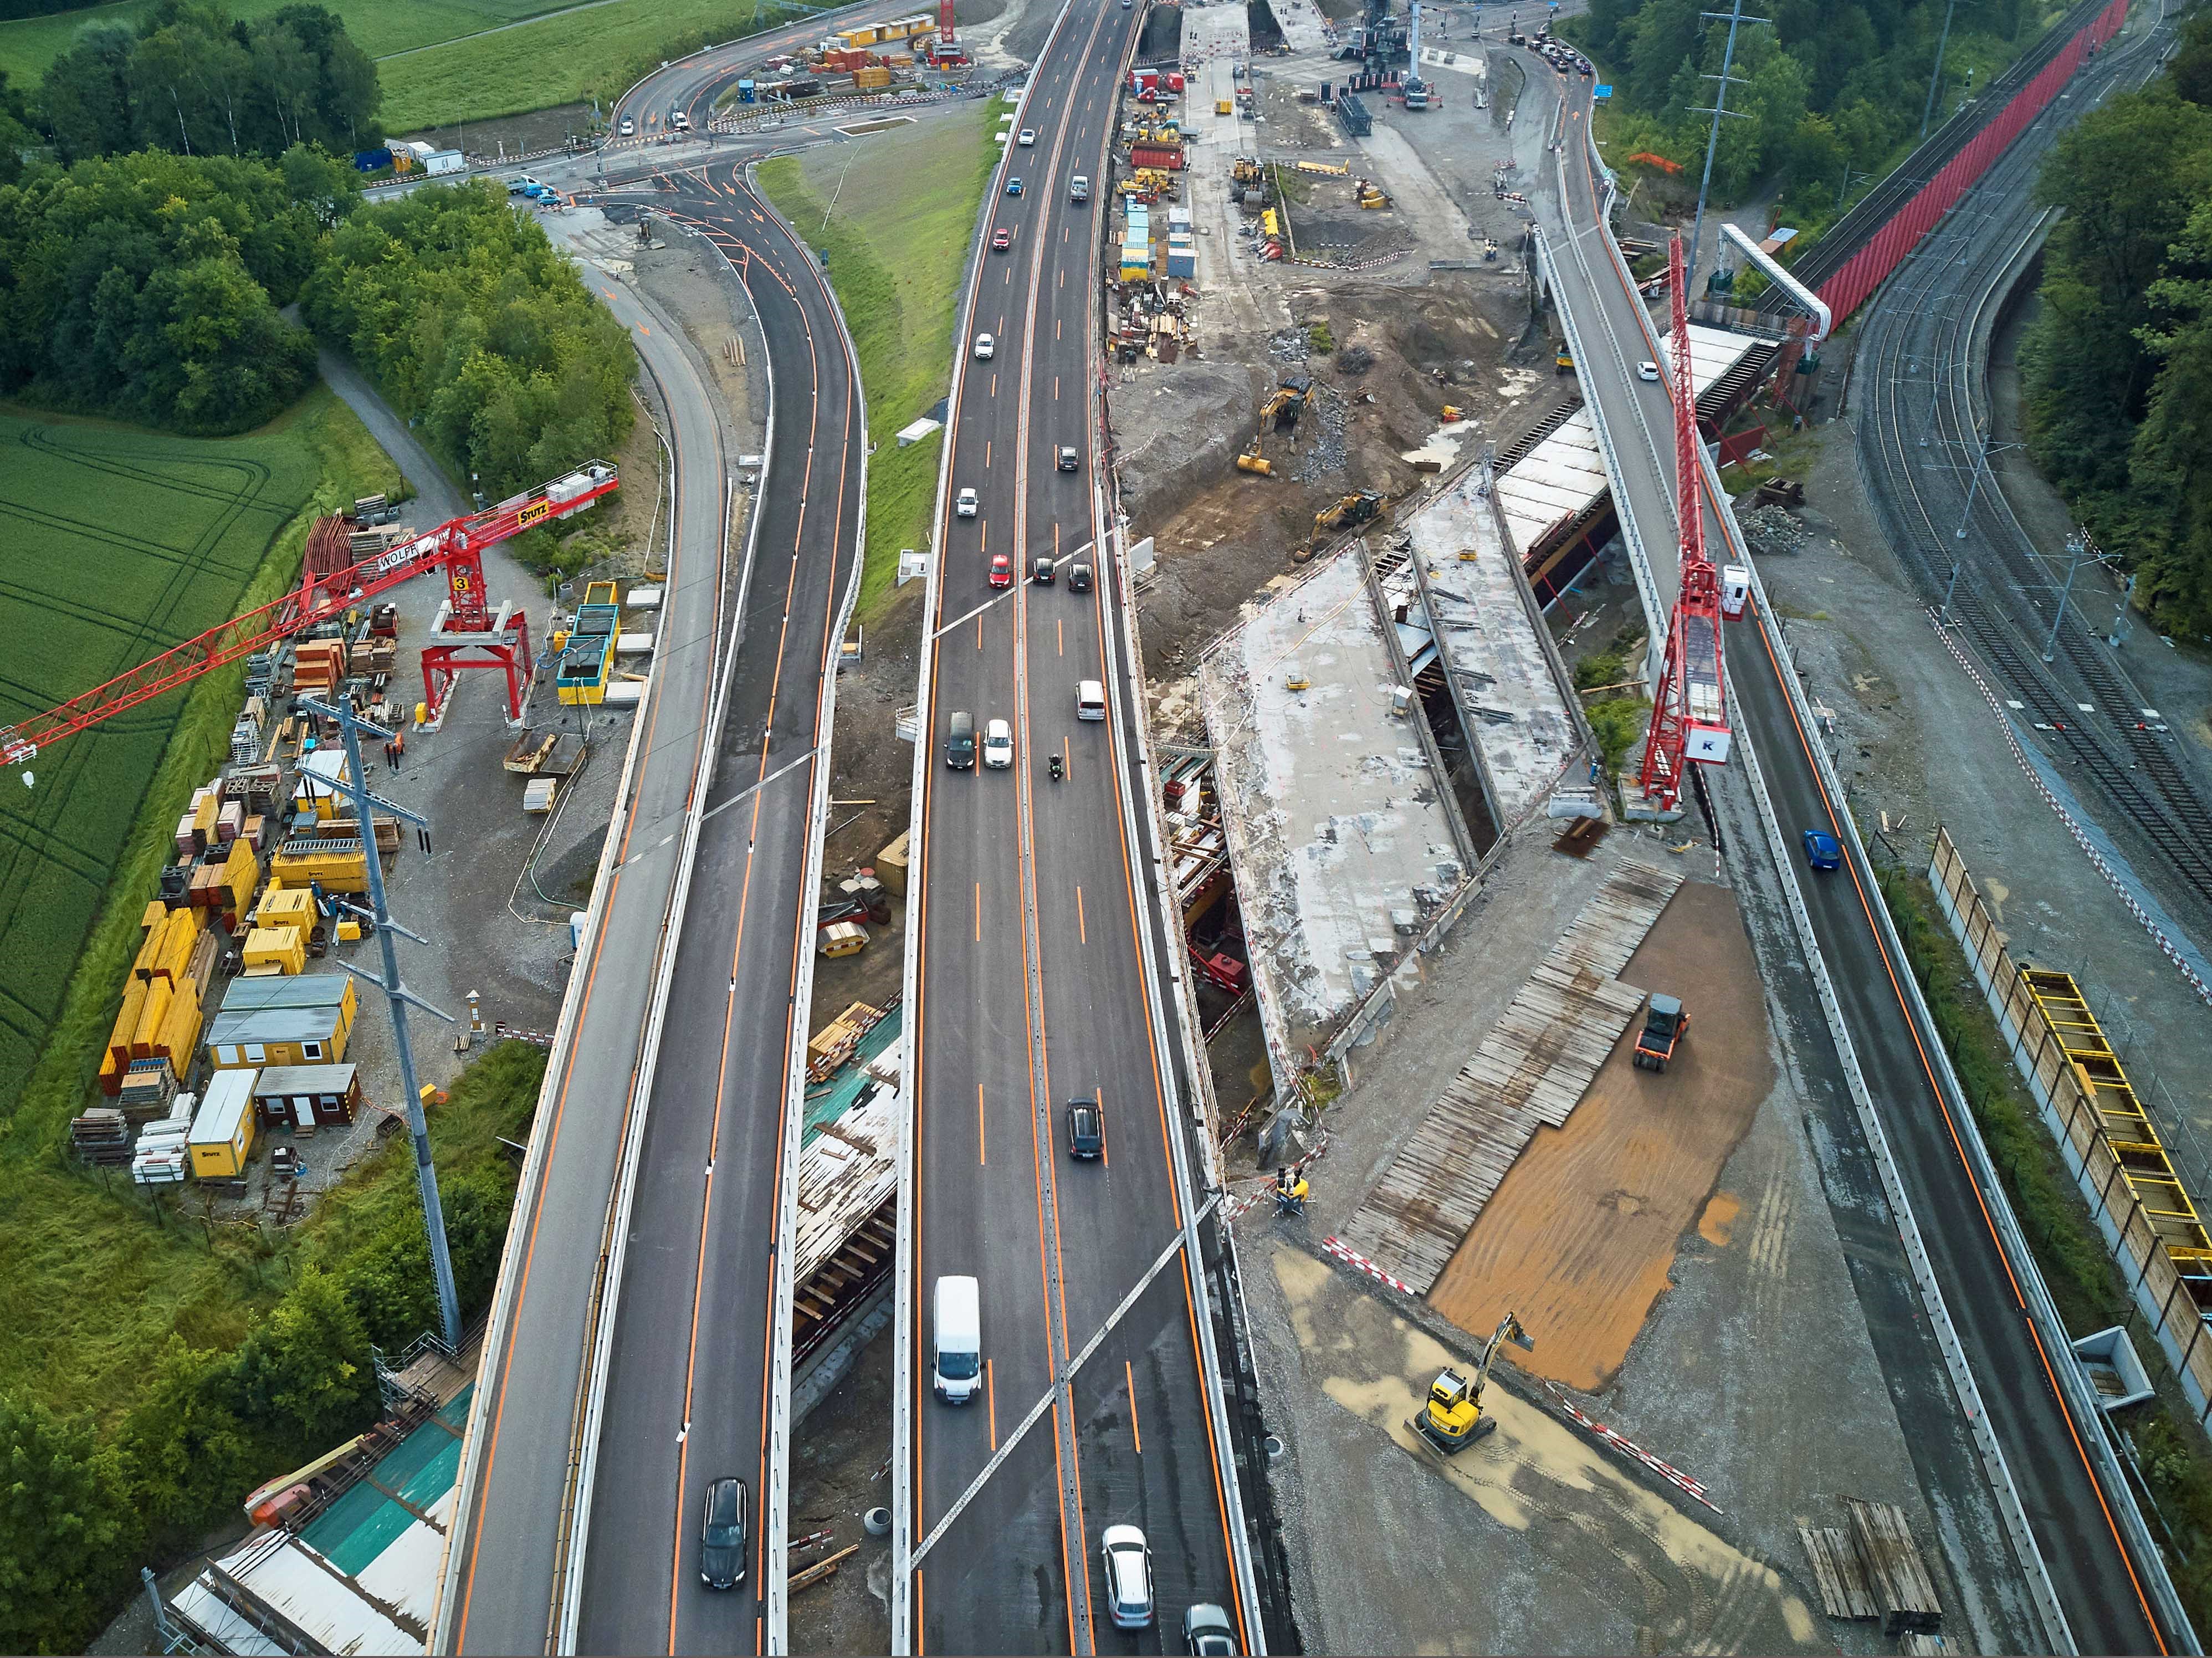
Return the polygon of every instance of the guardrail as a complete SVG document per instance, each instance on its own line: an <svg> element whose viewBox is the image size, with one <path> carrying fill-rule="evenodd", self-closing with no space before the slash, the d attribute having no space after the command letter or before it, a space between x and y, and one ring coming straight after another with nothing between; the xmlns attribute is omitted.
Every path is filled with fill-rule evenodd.
<svg viewBox="0 0 2212 1658"><path fill-rule="evenodd" d="M568 1503L562 1547L556 1569L559 1621L557 1652L575 1652L605 1389L635 1193L667 1004L706 807L719 762L719 734L726 714L760 525L759 495L755 495L737 595L719 664L710 671L715 689L707 720L703 763L690 794L670 900L656 948L654 975L611 1206L601 1242L602 1266L587 1332L590 1351L583 1381L583 1404L572 1449L572 1487ZM763 363L769 395L763 456L771 455L775 414L774 375L763 331ZM714 636L722 635L722 581L717 581ZM727 549L729 495L726 492L726 517L717 546ZM672 546L676 516L672 501L669 532Z"/></svg>

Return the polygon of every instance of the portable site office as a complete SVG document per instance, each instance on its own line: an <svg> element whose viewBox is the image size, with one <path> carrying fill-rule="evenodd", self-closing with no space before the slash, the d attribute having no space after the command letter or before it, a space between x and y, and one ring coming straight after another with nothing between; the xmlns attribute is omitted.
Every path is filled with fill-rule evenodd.
<svg viewBox="0 0 2212 1658"><path fill-rule="evenodd" d="M210 1063L219 1069L279 1066L308 1066L342 1063L356 1011L357 998L350 975L322 974L234 979L220 1008L207 1023L205 1042Z"/></svg>
<svg viewBox="0 0 2212 1658"><path fill-rule="evenodd" d="M221 1071L210 1080L186 1139L195 1178L232 1178L242 1174L254 1139L255 1123L252 1108L256 1072L249 1070Z"/></svg>

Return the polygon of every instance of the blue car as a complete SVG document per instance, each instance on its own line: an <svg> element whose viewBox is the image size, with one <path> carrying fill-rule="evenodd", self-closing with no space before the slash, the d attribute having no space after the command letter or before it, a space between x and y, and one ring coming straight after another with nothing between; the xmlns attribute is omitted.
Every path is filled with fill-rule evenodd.
<svg viewBox="0 0 2212 1658"><path fill-rule="evenodd" d="M1019 177L1008 179L1006 188L1006 195L1009 197L1018 197L1023 194L1023 181Z"/></svg>
<svg viewBox="0 0 2212 1658"><path fill-rule="evenodd" d="M1802 832L1802 845L1809 866L1815 871L1832 871L1840 867L1843 852L1836 837L1824 831L1808 829Z"/></svg>

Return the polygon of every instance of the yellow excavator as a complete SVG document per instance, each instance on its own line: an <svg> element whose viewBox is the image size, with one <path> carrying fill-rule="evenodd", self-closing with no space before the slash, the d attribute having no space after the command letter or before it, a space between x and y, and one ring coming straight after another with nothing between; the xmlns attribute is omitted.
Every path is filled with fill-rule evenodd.
<svg viewBox="0 0 2212 1658"><path fill-rule="evenodd" d="M1260 408L1255 437L1248 448L1236 457L1236 467L1242 471L1261 476L1273 477L1273 464L1263 454L1263 440L1271 422L1275 431L1293 433L1311 395L1311 380L1295 376L1285 379Z"/></svg>
<svg viewBox="0 0 2212 1658"><path fill-rule="evenodd" d="M1534 1342L1510 1310L1504 1316L1486 1345L1472 1380L1450 1368L1444 1369L1432 1382L1425 1407L1413 1424L1422 1437L1444 1455L1452 1455L1486 1436L1497 1424L1494 1418L1483 1415L1480 1403L1496 1355L1501 1345L1509 1341L1525 1351L1533 1351Z"/></svg>
<svg viewBox="0 0 2212 1658"><path fill-rule="evenodd" d="M1387 518L1390 507L1387 497L1380 491L1368 489L1345 495L1336 503L1316 514L1315 527L1317 535L1332 534Z"/></svg>

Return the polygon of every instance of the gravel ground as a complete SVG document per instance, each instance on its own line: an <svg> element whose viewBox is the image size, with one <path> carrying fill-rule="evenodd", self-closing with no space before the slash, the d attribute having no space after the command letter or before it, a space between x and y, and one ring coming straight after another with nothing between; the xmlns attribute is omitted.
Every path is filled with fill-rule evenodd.
<svg viewBox="0 0 2212 1658"><path fill-rule="evenodd" d="M1808 548L1799 556L1766 558L1761 568L1814 700L1836 714L1834 749L1862 827L1876 830L1888 814L1887 851L1923 870L1936 824L1947 824L2019 955L2072 972L2087 987L2137 1084L2171 1132L2178 1163L2197 1192L2212 1191L2212 1105L2202 1078L2212 1074L2212 1018L2087 859L2014 762L1988 702L1948 655L1865 509L1847 421L1820 428L1814 462L1806 471Z"/></svg>

